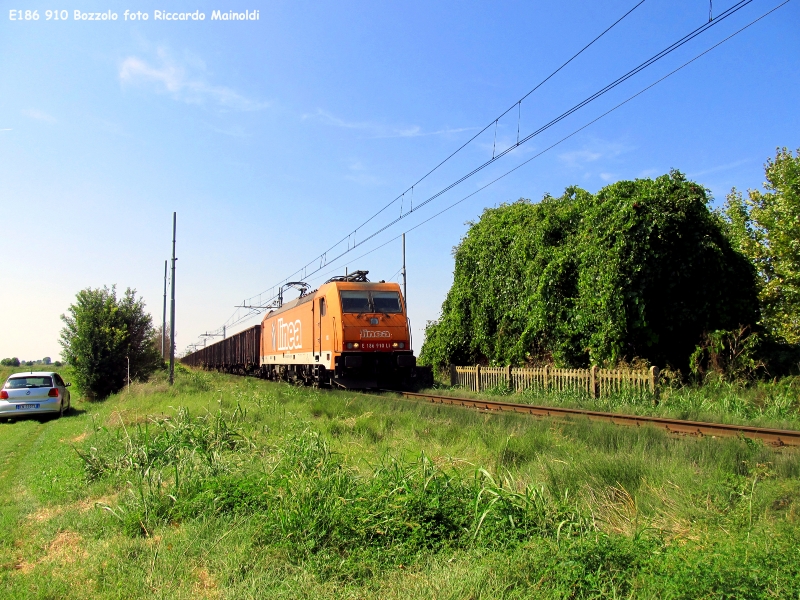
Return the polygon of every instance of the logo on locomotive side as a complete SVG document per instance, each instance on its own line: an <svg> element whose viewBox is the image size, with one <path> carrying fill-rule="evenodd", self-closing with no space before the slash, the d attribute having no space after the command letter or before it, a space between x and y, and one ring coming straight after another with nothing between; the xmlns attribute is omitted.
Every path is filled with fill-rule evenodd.
<svg viewBox="0 0 800 600"><path fill-rule="evenodd" d="M272 344L273 350L281 351L298 349L302 348L301 321L297 320L285 324L282 318L277 319L277 332L275 322L272 323Z"/></svg>
<svg viewBox="0 0 800 600"><path fill-rule="evenodd" d="M362 329L360 333L361 339L371 339L380 338L387 339L391 338L391 333L385 330L381 331L371 330L364 330Z"/></svg>

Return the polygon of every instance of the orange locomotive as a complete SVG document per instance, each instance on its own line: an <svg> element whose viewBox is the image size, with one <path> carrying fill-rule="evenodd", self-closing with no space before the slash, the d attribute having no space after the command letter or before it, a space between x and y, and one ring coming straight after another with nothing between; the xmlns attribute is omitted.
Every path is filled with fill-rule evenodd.
<svg viewBox="0 0 800 600"><path fill-rule="evenodd" d="M280 379L316 385L349 388L409 388L432 384L432 373L429 367L417 367L411 346L411 338L404 300L396 283L368 282L366 271L357 271L345 277L334 277L313 292L307 293L307 283L295 282L282 286L276 308L268 313L261 323L183 357L180 362L190 366L276 380ZM283 303L282 293L286 286L301 288L300 298Z"/></svg>
<svg viewBox="0 0 800 600"><path fill-rule="evenodd" d="M261 327L260 375L270 379L288 379L317 385L350 388L410 387L417 377L416 359L413 355L408 321L400 287L395 283L372 283L367 280L366 272L358 271L348 276L333 278L316 290L284 304L264 316Z"/></svg>

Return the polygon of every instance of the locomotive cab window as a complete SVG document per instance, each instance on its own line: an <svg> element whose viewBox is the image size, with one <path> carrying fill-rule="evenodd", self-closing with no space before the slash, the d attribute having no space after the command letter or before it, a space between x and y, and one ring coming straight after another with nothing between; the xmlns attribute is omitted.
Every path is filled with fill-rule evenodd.
<svg viewBox="0 0 800 600"><path fill-rule="evenodd" d="M325 298L320 298L319 302L319 306L320 316L325 316L326 314L326 305Z"/></svg>
<svg viewBox="0 0 800 600"><path fill-rule="evenodd" d="M373 291L372 296L375 312L386 313L401 313L402 311L398 292L389 291Z"/></svg>
<svg viewBox="0 0 800 600"><path fill-rule="evenodd" d="M369 294L367 291L359 291L341 290L342 313L362 313L371 312Z"/></svg>

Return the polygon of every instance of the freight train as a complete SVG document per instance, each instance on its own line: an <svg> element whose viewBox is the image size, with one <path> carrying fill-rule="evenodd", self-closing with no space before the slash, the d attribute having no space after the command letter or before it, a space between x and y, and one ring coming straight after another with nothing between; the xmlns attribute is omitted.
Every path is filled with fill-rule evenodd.
<svg viewBox="0 0 800 600"><path fill-rule="evenodd" d="M377 388L408 389L432 384L431 368L417 366L411 345L411 335L404 299L397 283L369 282L366 271L357 271L348 275L332 278L316 290L309 292L307 284L294 281L282 287L275 307L264 316L262 323L184 357L180 360L185 365L274 380L283 380L323 387L334 387L350 389L372 389ZM301 293L297 299L284 303L282 297L285 286L297 287Z"/></svg>

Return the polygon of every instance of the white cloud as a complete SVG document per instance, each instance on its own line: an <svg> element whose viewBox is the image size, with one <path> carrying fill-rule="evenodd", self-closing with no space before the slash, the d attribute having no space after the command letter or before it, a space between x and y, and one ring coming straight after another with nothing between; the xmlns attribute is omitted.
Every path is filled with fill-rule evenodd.
<svg viewBox="0 0 800 600"><path fill-rule="evenodd" d="M617 176L611 173L600 173L599 176L603 181L608 182L615 180Z"/></svg>
<svg viewBox="0 0 800 600"><path fill-rule="evenodd" d="M35 109L26 109L21 111L23 115L27 116L36 120L52 123L56 123L56 119L52 116L42 111Z"/></svg>
<svg viewBox="0 0 800 600"><path fill-rule="evenodd" d="M204 76L205 67L200 60L187 61L185 66L172 59L163 48L158 51L158 64L153 64L139 57L129 56L122 61L119 70L119 78L123 85L151 85L160 91L167 93L177 100L194 104L212 103L225 108L244 111L258 110L268 107L267 103L255 101L227 87L213 85L207 82ZM191 69L201 72L195 74Z"/></svg>
<svg viewBox="0 0 800 600"><path fill-rule="evenodd" d="M403 127L390 126L366 121L347 121L321 109L317 109L314 113L304 114L301 119L316 119L330 126L364 131L374 137L382 138L403 137L407 138L458 133L477 129L473 127L465 128L446 128L434 131L425 131L419 126L415 125Z"/></svg>
<svg viewBox="0 0 800 600"><path fill-rule="evenodd" d="M2 128L4 129L0 129L0 131L11 131L14 129L10 128Z"/></svg>
<svg viewBox="0 0 800 600"><path fill-rule="evenodd" d="M598 139L594 139L583 145L583 148L562 153L558 155L563 162L570 166L582 166L591 163L613 159L626 152L630 151L632 148L620 142L614 142Z"/></svg>
<svg viewBox="0 0 800 600"><path fill-rule="evenodd" d="M209 125L209 128L213 131L217 133L233 137L240 138L252 137L252 134L247 132L244 127L240 126L234 126L222 128L214 126Z"/></svg>
<svg viewBox="0 0 800 600"><path fill-rule="evenodd" d="M369 186L379 185L382 181L378 177L367 172L366 168L359 160L353 160L348 167L350 173L344 177L347 180L352 181L360 185Z"/></svg>
<svg viewBox="0 0 800 600"><path fill-rule="evenodd" d="M560 154L559 157L565 162L571 164L593 162L601 158L602 154L598 152L593 152L586 150L578 150Z"/></svg>
<svg viewBox="0 0 800 600"><path fill-rule="evenodd" d="M743 165L752 162L748 159L743 159L734 162L721 165L709 168L701 171L693 172L689 173L689 177L695 178L706 175L732 169Z"/></svg>

